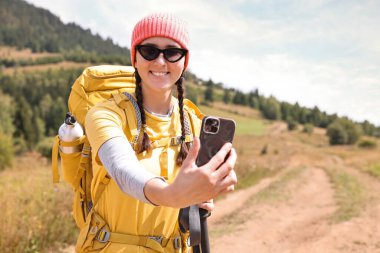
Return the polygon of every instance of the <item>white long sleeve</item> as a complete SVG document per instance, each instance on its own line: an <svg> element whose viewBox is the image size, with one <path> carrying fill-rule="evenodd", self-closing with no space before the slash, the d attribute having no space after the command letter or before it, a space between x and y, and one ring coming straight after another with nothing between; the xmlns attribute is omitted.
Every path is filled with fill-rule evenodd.
<svg viewBox="0 0 380 253"><path fill-rule="evenodd" d="M150 179L157 178L164 179L151 173L144 168L137 159L136 155L127 139L123 137L115 137L105 142L100 148L98 154L100 159L110 176L115 180L117 184L123 192L143 202L152 204L146 197L144 193L144 186Z"/></svg>

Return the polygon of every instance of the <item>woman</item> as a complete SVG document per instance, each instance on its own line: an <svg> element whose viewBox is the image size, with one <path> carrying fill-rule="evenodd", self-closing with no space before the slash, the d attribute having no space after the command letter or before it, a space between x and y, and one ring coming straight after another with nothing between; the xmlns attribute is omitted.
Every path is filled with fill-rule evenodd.
<svg viewBox="0 0 380 253"><path fill-rule="evenodd" d="M191 125L192 135L198 135L201 121L192 110L184 105L183 94L183 77L189 61L188 36L184 23L179 19L169 14L156 14L145 17L137 23L133 31L131 47L131 62L135 68L136 88L134 96L139 107L144 132L140 139L136 151L130 144L130 130L125 112L112 100L94 106L87 115L85 127L87 136L92 147L94 176L92 184L92 193L96 192L98 186L107 173L111 177L94 208L94 214L91 222L95 225L84 232L86 240L78 240L77 251L96 249L102 252L183 252L187 251L186 236L180 233L177 220L179 209L196 204L205 209L212 211L214 207L212 199L219 195L233 190L237 180L233 168L236 161L236 153L231 144L225 144L209 163L201 167L196 167L195 162L200 145L198 137L190 138L185 126ZM178 99L172 96L172 88L177 87ZM167 142L162 140L180 140Z"/></svg>

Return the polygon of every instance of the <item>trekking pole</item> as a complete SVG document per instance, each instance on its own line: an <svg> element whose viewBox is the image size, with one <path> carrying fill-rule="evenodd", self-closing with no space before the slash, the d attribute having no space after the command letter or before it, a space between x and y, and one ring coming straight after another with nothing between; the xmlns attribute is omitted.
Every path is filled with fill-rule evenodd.
<svg viewBox="0 0 380 253"><path fill-rule="evenodd" d="M208 228L207 219L211 214L211 213L204 209L200 209L199 212L200 212L201 228L201 245L202 253L210 253L210 246L209 241Z"/></svg>
<svg viewBox="0 0 380 253"><path fill-rule="evenodd" d="M190 240L188 246L192 246L193 253L210 253L210 248L208 232L208 228L207 219L211 214L211 213L204 209L198 209L198 205L196 205L185 208L181 208L179 215L179 225L182 232L190 231Z"/></svg>
<svg viewBox="0 0 380 253"><path fill-rule="evenodd" d="M201 236L201 240L200 244L196 245L193 246L193 253L210 253L210 247L209 242L208 229L207 218L209 217L211 213L204 209L199 209L200 222Z"/></svg>
<svg viewBox="0 0 380 253"><path fill-rule="evenodd" d="M193 251L191 252L196 253L201 253L200 245L196 245L192 247L192 249Z"/></svg>

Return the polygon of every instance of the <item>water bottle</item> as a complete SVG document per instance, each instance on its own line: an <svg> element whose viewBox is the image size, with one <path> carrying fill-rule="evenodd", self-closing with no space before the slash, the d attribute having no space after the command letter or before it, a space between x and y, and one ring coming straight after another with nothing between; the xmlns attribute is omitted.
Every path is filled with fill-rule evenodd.
<svg viewBox="0 0 380 253"><path fill-rule="evenodd" d="M81 126L76 120L74 116L69 112L66 115L64 123L60 126L58 133L60 141L61 140L67 142L71 142L76 140L83 136L84 132L83 133L83 129ZM76 152L80 152L82 147L82 144L72 147L65 147L61 146L59 147L61 151L62 152L68 154L74 153Z"/></svg>

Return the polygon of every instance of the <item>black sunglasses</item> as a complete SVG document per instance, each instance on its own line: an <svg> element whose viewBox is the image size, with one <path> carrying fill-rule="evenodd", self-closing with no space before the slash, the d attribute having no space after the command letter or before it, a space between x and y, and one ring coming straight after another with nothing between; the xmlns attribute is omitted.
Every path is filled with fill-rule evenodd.
<svg viewBox="0 0 380 253"><path fill-rule="evenodd" d="M184 57L187 54L188 50L180 48L172 48L160 49L154 46L148 45L137 45L136 48L137 50L145 60L151 61L156 59L161 53L162 52L165 59L169 62L173 63L178 61Z"/></svg>

